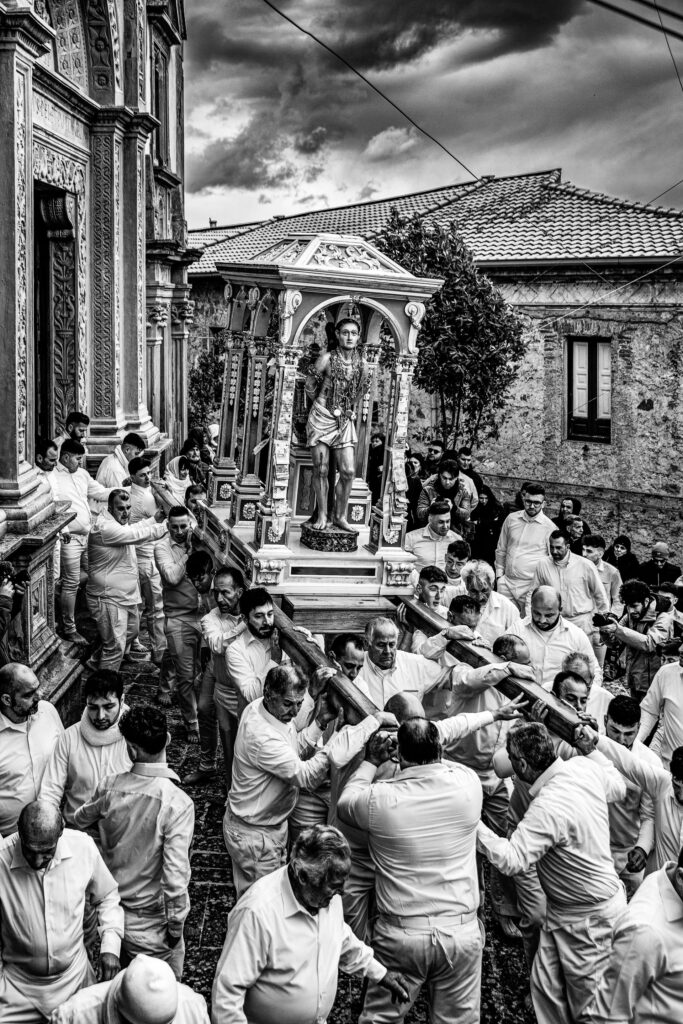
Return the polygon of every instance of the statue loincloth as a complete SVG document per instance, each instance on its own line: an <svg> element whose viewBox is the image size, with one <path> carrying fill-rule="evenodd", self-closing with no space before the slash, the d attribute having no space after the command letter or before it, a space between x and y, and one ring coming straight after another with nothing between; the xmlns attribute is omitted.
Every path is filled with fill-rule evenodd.
<svg viewBox="0 0 683 1024"><path fill-rule="evenodd" d="M306 429L308 446L312 447L321 443L333 449L339 449L356 446L358 439L354 424L350 419L341 419L341 428L338 419L321 403L316 400L313 404L308 417Z"/></svg>

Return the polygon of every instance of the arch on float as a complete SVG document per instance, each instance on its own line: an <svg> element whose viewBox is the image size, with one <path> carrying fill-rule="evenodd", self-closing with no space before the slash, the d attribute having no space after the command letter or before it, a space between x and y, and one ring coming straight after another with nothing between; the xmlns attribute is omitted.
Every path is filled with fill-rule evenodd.
<svg viewBox="0 0 683 1024"><path fill-rule="evenodd" d="M319 303L311 309L297 326L292 342L293 347L299 346L304 329L320 312L325 311L335 305L351 302L360 307L366 306L373 310L368 323L364 344L370 343L379 345L379 335L382 322L386 321L390 328L393 337L397 355L408 351L408 341L407 332L403 332L395 317L389 309L380 302L368 296L359 297L348 294L340 294L326 299Z"/></svg>

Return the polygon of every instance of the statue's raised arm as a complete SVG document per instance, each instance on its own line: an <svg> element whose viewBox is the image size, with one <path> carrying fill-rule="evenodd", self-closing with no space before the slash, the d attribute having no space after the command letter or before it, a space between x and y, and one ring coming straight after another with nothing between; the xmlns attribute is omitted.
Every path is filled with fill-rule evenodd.
<svg viewBox="0 0 683 1024"><path fill-rule="evenodd" d="M328 481L330 449L334 449L338 476L335 488L332 521L335 527L356 534L346 519L346 511L355 473L355 458L358 439L355 426L358 405L368 385L367 365L359 352L360 328L356 320L349 318L340 321L335 330L337 347L321 356L309 371L305 384L306 393L313 403L307 422L307 442L311 451L313 466L313 484L317 505L317 512L313 529L324 530L328 522Z"/></svg>

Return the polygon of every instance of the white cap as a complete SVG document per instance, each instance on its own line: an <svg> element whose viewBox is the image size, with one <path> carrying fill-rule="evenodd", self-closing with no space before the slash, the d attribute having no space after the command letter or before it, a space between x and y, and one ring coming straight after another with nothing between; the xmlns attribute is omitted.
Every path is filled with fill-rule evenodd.
<svg viewBox="0 0 683 1024"><path fill-rule="evenodd" d="M178 984L171 968L167 963L144 954L140 954L134 958L123 974L117 996L117 1009L128 1021L134 1021L138 1024L171 1024L175 1017L178 1006Z"/></svg>

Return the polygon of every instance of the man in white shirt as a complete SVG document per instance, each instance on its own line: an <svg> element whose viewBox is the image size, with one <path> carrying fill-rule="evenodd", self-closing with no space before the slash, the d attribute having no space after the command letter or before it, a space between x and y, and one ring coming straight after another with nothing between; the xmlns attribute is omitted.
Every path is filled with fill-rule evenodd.
<svg viewBox="0 0 683 1024"><path fill-rule="evenodd" d="M50 440L38 439L36 443L35 454L36 467L39 475L53 496L52 486L53 474L59 458L59 450L55 442Z"/></svg>
<svg viewBox="0 0 683 1024"><path fill-rule="evenodd" d="M652 749L660 756L662 764L665 768L669 767L673 751L677 748L683 746L683 643L678 651L678 661L664 665L658 670L647 693L640 704L641 714L641 722L637 738L644 743L658 724L657 732L652 742Z"/></svg>
<svg viewBox="0 0 683 1024"><path fill-rule="evenodd" d="M110 455L106 456L100 464L96 477L97 481L105 487L112 488L120 488L129 486L130 478L129 462L133 459L140 458L146 447L144 439L135 433L128 433Z"/></svg>
<svg viewBox="0 0 683 1024"><path fill-rule="evenodd" d="M547 900L547 911L531 973L531 992L538 1024L569 1024L580 1018L594 991L594 980L609 957L614 921L627 903L610 852L608 800L624 791L601 766L586 757L560 761L545 726L533 722L508 733L507 750L516 776L531 784L531 804L509 839L499 837L482 823L478 830L478 847L502 873L514 876L537 864L539 879Z"/></svg>
<svg viewBox="0 0 683 1024"><path fill-rule="evenodd" d="M566 654L561 665L561 672L572 672L583 678L587 687L587 698L585 712L597 723L600 732L604 731L603 723L613 696L601 683L597 683L594 679L594 662L584 653L576 651Z"/></svg>
<svg viewBox="0 0 683 1024"><path fill-rule="evenodd" d="M138 636L140 595L137 561L135 549L138 544L159 539L166 533L165 514L161 510L134 525L130 525L130 496L125 489L115 489L109 494L107 511L100 513L90 533L88 543L89 572L86 593L90 609L95 619L102 644L99 668L118 671L124 656L131 658L131 646ZM136 659L147 656L133 653Z"/></svg>
<svg viewBox="0 0 683 1024"><path fill-rule="evenodd" d="M131 765L125 740L119 729L119 720L122 713L123 677L114 671L101 670L91 673L83 687L85 706L80 721L72 725L59 735L51 753L41 784L40 798L61 808L66 824L72 828L76 827L74 816L77 809L93 797L98 784L106 776L128 771ZM93 838L99 843L98 830L94 830Z"/></svg>
<svg viewBox="0 0 683 1024"><path fill-rule="evenodd" d="M498 637L510 632L511 627L520 621L520 615L516 604L503 594L494 591L495 575L493 568L485 560L475 559L466 562L462 568L460 576L465 592L478 603L480 614L477 629L491 646Z"/></svg>
<svg viewBox="0 0 683 1024"><path fill-rule="evenodd" d="M402 1020L425 984L432 1017L447 1024L479 1021L482 939L477 917L479 898L476 858L476 836L482 802L481 786L474 772L463 765L444 763L437 725L423 718L406 720L398 730L398 754L400 771L393 779L374 784L378 766L393 755L392 737L379 734L368 742L364 761L347 783L336 808L341 819L368 833L370 853L376 870L376 894L378 917L373 930L373 944L381 960L403 976L409 995L407 1006L395 1006L382 988L370 983L359 1023Z"/></svg>
<svg viewBox="0 0 683 1024"><path fill-rule="evenodd" d="M604 561L604 556L606 545L605 539L601 535L595 534L587 534L582 541L582 549L583 557L593 563L605 591L610 613L620 618L623 611L623 605L620 598L620 591L622 584L622 580L619 570L614 566ZM603 667L606 655L606 646L600 635L599 629L594 628L591 639L598 663Z"/></svg>
<svg viewBox="0 0 683 1024"><path fill-rule="evenodd" d="M495 570L498 591L515 603L521 614L525 613L527 595L532 588L533 574L539 560L548 554L548 539L556 525L544 514L545 492L541 485L528 482L522 486L523 510L511 513L504 521L496 551Z"/></svg>
<svg viewBox="0 0 683 1024"><path fill-rule="evenodd" d="M83 446L84 452L80 462L85 469L85 458L87 454L87 449L85 445L90 419L87 414L77 411L72 411L67 414L64 428L54 439L54 443L57 447L59 453L61 454L61 446L65 440L69 440L77 442Z"/></svg>
<svg viewBox="0 0 683 1024"><path fill-rule="evenodd" d="M656 872L649 876L616 922L610 958L598 983L595 998L587 1008L585 1020L591 1024L611 1024L636 1021L640 1024L669 1024L680 1019L683 1000L683 849L676 860L667 862Z"/></svg>
<svg viewBox="0 0 683 1024"><path fill-rule="evenodd" d="M79 463L86 449L76 441L67 438L61 445L59 462L55 468L51 484L55 500L70 502L70 510L77 516L69 524L68 542L65 537L60 550L61 570L61 583L60 606L63 634L66 639L79 643L86 643L85 639L77 632L74 618L77 592L81 581L81 571L87 573L87 545L92 523L89 499L107 502L110 490L97 483Z"/></svg>
<svg viewBox="0 0 683 1024"><path fill-rule="evenodd" d="M23 664L13 663L0 668L0 835L8 836L15 832L21 808L38 797L44 772L55 743L64 730L59 714L52 704L40 699L40 684L34 672Z"/></svg>
<svg viewBox="0 0 683 1024"><path fill-rule="evenodd" d="M202 996L176 980L168 964L145 954L138 954L129 965L112 980L88 987L66 1001L51 1015L50 1024L121 1024L126 1021L133 1021L137 1024L210 1024L205 1000Z"/></svg>
<svg viewBox="0 0 683 1024"><path fill-rule="evenodd" d="M0 1021L4 1024L43 1024L52 1011L81 988L94 983L95 977L87 957L83 933L83 916L87 900L95 906L101 940L100 965L103 980L111 980L120 969L119 957L123 920L116 883L105 866L92 838L64 827L59 808L37 800L22 809L17 833L0 845Z"/></svg>
<svg viewBox="0 0 683 1024"><path fill-rule="evenodd" d="M562 614L562 600L558 592L552 587L542 586L531 594L531 615L510 627L510 632L521 636L528 646L537 682L548 690L552 687L553 678L562 668L562 662L567 655L578 651L587 656L592 667L595 683L602 684L602 672L598 664L590 642L584 631L565 620Z"/></svg>
<svg viewBox="0 0 683 1024"><path fill-rule="evenodd" d="M210 655L203 671L197 706L200 741L200 760L198 769L182 779L183 785L204 785L215 777L217 745L219 734L223 752L225 776L228 791L232 782L232 761L239 716L239 695L227 673L226 652L230 646L247 627L240 610L240 600L245 591L244 579L239 569L226 566L217 568L213 581L213 595L217 606L201 618L202 637Z"/></svg>
<svg viewBox="0 0 683 1024"><path fill-rule="evenodd" d="M532 591L541 586L552 586L560 595L562 599L563 618L584 631L590 639L594 631L593 616L596 612L604 615L610 610L606 595L595 566L588 560L571 552L568 539L562 531L554 530L548 538L550 554L540 559L536 566L532 583Z"/></svg>
<svg viewBox="0 0 683 1024"><path fill-rule="evenodd" d="M142 617L146 623L151 647L152 662L156 665L161 666L167 646L164 628L164 619L163 596L161 580L154 558L154 541L150 540L136 544L136 553L139 583L142 605ZM154 517L159 509L151 485L151 467L149 462L142 458L131 459L128 467L131 481L130 492L131 505L129 523L133 525Z"/></svg>
<svg viewBox="0 0 683 1024"><path fill-rule="evenodd" d="M408 994L403 979L388 970L374 958L372 949L356 938L344 920L340 895L350 869L349 847L341 834L334 827L317 825L303 831L293 845L290 863L257 880L229 915L227 934L216 972L212 993L213 1020L235 1024L319 1024L327 1019L334 1003L339 969L350 974L362 973L385 987L396 999L405 1001Z"/></svg>
<svg viewBox="0 0 683 1024"><path fill-rule="evenodd" d="M129 771L107 777L100 782L92 799L75 812L74 819L79 829L98 824L103 859L117 882L125 917L123 949L128 958L145 951L169 963L177 979L181 980L185 950L182 930L190 908L188 892L190 877L189 853L194 831L194 803L178 786L179 778L166 764L166 747L170 739L164 712L151 706L137 706L122 717L119 727L127 745L132 767Z"/></svg>
<svg viewBox="0 0 683 1024"><path fill-rule="evenodd" d="M288 818L294 809L300 788L315 789L329 774L329 753L340 740L333 738L327 746L317 747L324 729L335 715L324 700L318 699L311 724L302 724L299 716L306 701L309 711L314 708L304 681L294 665L276 666L267 673L263 688L263 696L252 701L242 714L235 744L232 783L227 799L223 827L225 843L232 862L234 884L239 898L259 878L281 866L285 859L288 834Z"/></svg>
<svg viewBox="0 0 683 1024"><path fill-rule="evenodd" d="M264 587L255 587L245 591L240 600L240 609L247 628L227 648L225 657L228 677L238 695L237 712L241 711L245 705L263 695L263 684L267 673L282 659L282 653L275 640L274 609L272 597Z"/></svg>
<svg viewBox="0 0 683 1024"><path fill-rule="evenodd" d="M423 567L429 565L435 565L444 571L447 550L450 544L463 538L450 528L451 516L451 504L446 498L433 501L428 510L428 518L426 526L410 532L406 535L404 544L405 550L416 555L415 568L419 570Z"/></svg>

